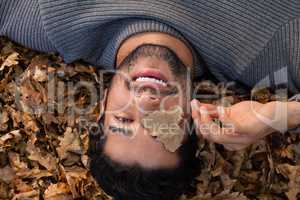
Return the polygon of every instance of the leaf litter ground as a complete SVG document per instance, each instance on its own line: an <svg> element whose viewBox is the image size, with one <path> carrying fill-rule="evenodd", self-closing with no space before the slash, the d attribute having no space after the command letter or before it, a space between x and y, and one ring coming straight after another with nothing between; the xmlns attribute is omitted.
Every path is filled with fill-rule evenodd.
<svg viewBox="0 0 300 200"><path fill-rule="evenodd" d="M4 38L0 38L0 199L40 199L53 200L76 199L94 199L105 200L112 199L99 188L91 176L88 168L89 162L87 154L88 142L88 130L97 119L101 112L99 102L101 98L98 94L104 86L100 84L103 77L100 70L81 62L66 64L58 55L40 53L20 46ZM199 200L244 200L248 199L271 200L280 200L284 199L295 200L300 199L300 135L290 131L284 134L274 134L242 151L232 152L224 150L222 146L200 140L197 155L201 162L201 172L191 185L191 192L183 196L182 199ZM226 97L209 101L215 103L232 104L249 98L247 92L242 94L227 90ZM197 84L200 93L214 94L216 86L212 81L202 81ZM261 102L267 102L273 100L274 96L270 90L266 89L255 93L254 98ZM90 87L96 91L85 89ZM78 82L84 83L78 87Z"/></svg>

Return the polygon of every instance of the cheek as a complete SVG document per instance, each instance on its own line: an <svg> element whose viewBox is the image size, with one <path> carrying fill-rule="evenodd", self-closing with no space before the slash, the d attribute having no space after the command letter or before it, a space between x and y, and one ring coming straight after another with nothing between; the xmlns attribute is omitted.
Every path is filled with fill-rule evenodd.
<svg viewBox="0 0 300 200"><path fill-rule="evenodd" d="M107 101L106 111L121 111L128 108L131 104L133 97L131 93L127 90L119 88L116 88L110 92L108 96Z"/></svg>
<svg viewBox="0 0 300 200"><path fill-rule="evenodd" d="M183 104L182 100L184 100L179 96L167 96L169 97L165 97L160 103L160 108L162 109L169 110L173 107L176 106L180 105L178 106L182 106Z"/></svg>
<svg viewBox="0 0 300 200"><path fill-rule="evenodd" d="M109 105L107 106L106 111L115 112L122 112L128 109L131 105L131 101L128 99L130 99L129 95L128 97L123 96L121 97L119 96L114 99L110 101Z"/></svg>

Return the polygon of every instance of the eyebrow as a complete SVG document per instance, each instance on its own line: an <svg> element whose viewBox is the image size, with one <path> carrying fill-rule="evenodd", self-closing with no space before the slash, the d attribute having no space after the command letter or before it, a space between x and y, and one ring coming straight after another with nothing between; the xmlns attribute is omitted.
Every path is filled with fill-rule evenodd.
<svg viewBox="0 0 300 200"><path fill-rule="evenodd" d="M122 133L124 136L131 136L133 135L133 131L129 129L127 129L116 127L112 125L109 126L109 131L110 129L113 133L118 132Z"/></svg>

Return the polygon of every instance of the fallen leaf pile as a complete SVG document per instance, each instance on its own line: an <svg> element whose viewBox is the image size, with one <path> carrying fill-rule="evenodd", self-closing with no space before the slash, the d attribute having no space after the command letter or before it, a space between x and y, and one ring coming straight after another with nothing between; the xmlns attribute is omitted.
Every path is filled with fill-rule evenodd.
<svg viewBox="0 0 300 200"><path fill-rule="evenodd" d="M89 126L97 121L100 113L100 108L99 104L102 78L100 70L81 62L66 65L61 58L54 54L45 54L34 51L15 44L4 38L0 38L0 199L12 199L16 200L27 199L61 200L76 199L96 199L103 200L112 199L97 186L88 169L89 161L87 155ZM295 200L300 199L300 135L290 131L284 134L274 134L243 151L233 152L226 151L221 145L213 144L203 140L199 140L199 149L197 155L201 162L201 172L190 186L196 189L181 199L200 200L245 200L249 199L270 200ZM213 101L228 105L248 98L249 94L237 94L228 90L222 100L217 97ZM199 92L203 94L216 94L215 85L211 82L205 81L199 84ZM264 102L270 101L273 97L271 92L267 90L257 94L257 100Z"/></svg>
<svg viewBox="0 0 300 200"><path fill-rule="evenodd" d="M87 154L88 142L88 122L95 122L99 114L99 97L93 94L98 92L89 89L100 90L99 79L101 77L93 67L78 63L70 65L64 64L61 58L53 54L41 54L16 45L1 37L0 42L0 149L0 199L36 199L55 200L78 199L99 199L104 200L111 199L97 185L88 171L88 158Z"/></svg>

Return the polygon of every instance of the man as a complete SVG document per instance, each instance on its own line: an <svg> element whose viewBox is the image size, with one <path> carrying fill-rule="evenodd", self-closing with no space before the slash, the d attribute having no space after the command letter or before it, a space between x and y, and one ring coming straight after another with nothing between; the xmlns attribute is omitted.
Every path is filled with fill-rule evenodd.
<svg viewBox="0 0 300 200"><path fill-rule="evenodd" d="M117 199L176 199L184 191L185 187L194 175L196 166L195 154L196 148L195 134L189 132L190 122L196 125L196 134L212 141L222 144L229 150L241 149L275 131L283 131L297 127L300 123L300 105L295 101L286 103L276 101L266 104L250 101L242 102L227 108L201 103L182 92L190 89L189 80L202 77L206 68L221 82L235 81L251 88L260 83L274 88L283 84L288 87L290 94L299 93L300 85L300 12L300 3L296 0L286 2L270 0L257 2L253 0L219 1L169 1L165 0L155 1L78 1L74 0L62 1L49 0L19 1L2 0L0 7L0 34L29 47L42 51L55 51L60 53L67 63L81 59L108 70L116 69L117 73L113 78L103 102L106 110L99 123L103 124L100 134L91 134L90 143L91 171L101 186ZM180 107L187 117L192 109L192 122L188 116L180 126L184 137L181 147L174 152L167 151L163 143L153 136L143 123L143 119L150 113L157 111L170 111L175 107ZM286 116L278 114L285 108ZM172 93L174 85L178 92ZM215 119L220 121L219 125L215 123Z"/></svg>

